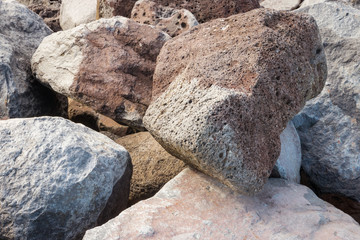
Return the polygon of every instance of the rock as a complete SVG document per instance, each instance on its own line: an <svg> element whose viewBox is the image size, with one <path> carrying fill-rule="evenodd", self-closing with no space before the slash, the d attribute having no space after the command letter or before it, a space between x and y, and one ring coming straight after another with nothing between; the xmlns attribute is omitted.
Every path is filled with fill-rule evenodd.
<svg viewBox="0 0 360 240"><path fill-rule="evenodd" d="M280 135L287 123L304 105L306 100L317 95L321 90L326 78L326 64L320 37L315 21L307 15L302 15L266 9L258 9L249 12L199 25L166 43L159 54L154 76L153 93L153 101L149 107L144 118L144 125L154 137L168 152L205 173L216 178L237 191L249 194L259 191L269 176L280 153Z"/></svg>
<svg viewBox="0 0 360 240"><path fill-rule="evenodd" d="M37 82L31 72L30 59L32 55L44 37L50 34L51 30L46 26L40 17L22 5L14 1L0 1L0 119L38 116L43 115L56 115L61 114L57 106L59 106L61 101L54 93Z"/></svg>
<svg viewBox="0 0 360 240"><path fill-rule="evenodd" d="M60 11L60 25L63 30L67 30L83 24L89 23L96 20L97 0L75 0L77 1L69 0L62 0Z"/></svg>
<svg viewBox="0 0 360 240"><path fill-rule="evenodd" d="M116 121L143 130L142 118L151 99L152 77L155 67L156 58L163 44L170 38L167 34L147 25L139 24L132 20L121 17L115 17L111 19L103 19L65 31L55 33L45 38L33 56L32 61L32 68L36 75L42 82L58 92L89 106L99 113L109 117Z"/></svg>
<svg viewBox="0 0 360 240"><path fill-rule="evenodd" d="M137 202L151 197L163 187L163 185L169 181L185 168L185 164L165 151L148 132L141 132L126 136L117 140L116 142L126 148L129 152L132 160L133 168L133 173L130 185L129 205L132 205Z"/></svg>
<svg viewBox="0 0 360 240"><path fill-rule="evenodd" d="M301 4L301 8L316 4L320 3L329 2L333 2L335 1L350 5L350 6L354 7L358 9L360 9L360 0L304 0Z"/></svg>
<svg viewBox="0 0 360 240"><path fill-rule="evenodd" d="M302 167L321 193L340 194L351 198L360 202L360 81L360 55L358 51L360 47L360 11L349 6L336 2L326 2L300 9L299 11L313 15L317 22L321 32L328 64L328 78L325 88L318 97L308 102L304 108L294 119L294 124L298 131L302 146Z"/></svg>
<svg viewBox="0 0 360 240"><path fill-rule="evenodd" d="M163 31L167 33L172 37L174 37L189 29L194 26L199 25L195 17L192 13L185 9L178 10L176 9L159 5L152 1L146 0L140 0L136 2L136 3L132 11L131 18L139 23L145 24L149 24L154 26L158 29Z"/></svg>
<svg viewBox="0 0 360 240"><path fill-rule="evenodd" d="M265 0L260 3L261 6L265 8L269 8L277 10L291 10L295 9L299 7L302 1L303 0Z"/></svg>
<svg viewBox="0 0 360 240"><path fill-rule="evenodd" d="M19 3L26 5L29 9L38 14L51 29L56 32L62 30L60 26L59 18L60 12L61 0L50 0L52 1L44 0L18 0Z"/></svg>
<svg viewBox="0 0 360 240"><path fill-rule="evenodd" d="M76 239L82 236L87 229L103 223L117 215L127 204L131 174L131 162L128 152L122 147L101 134L97 133L86 127L61 118L42 117L29 119L13 119L0 121L0 187L0 239Z"/></svg>
<svg viewBox="0 0 360 240"><path fill-rule="evenodd" d="M260 6L257 0L220 0L216 1L208 0L195 1L183 0L152 0L157 4L168 7L178 9L186 9L195 15L196 19L201 23L214 19L219 18L227 17L235 14L240 13L246 12L260 7ZM130 17L133 8L137 0L102 0L112 11L113 16L119 15L127 17Z"/></svg>
<svg viewBox="0 0 360 240"><path fill-rule="evenodd" d="M128 126L121 125L109 118L96 112L92 109L70 98L68 100L69 104L68 111L68 115L70 120L77 123L81 123L88 127L92 128L93 130L98 131L106 135L114 140L120 137L125 136L128 131Z"/></svg>
<svg viewBox="0 0 360 240"><path fill-rule="evenodd" d="M87 231L83 239L88 240L141 239L145 238L158 239L254 239L271 240L307 239L320 240L326 239L333 240L338 239L351 240L360 238L360 227L351 217L327 203L321 200L307 187L286 181L282 179L270 179L262 191L253 197L236 194L215 180L198 172L186 168L175 178L166 184L153 198L143 201L124 211L120 215L103 225Z"/></svg>

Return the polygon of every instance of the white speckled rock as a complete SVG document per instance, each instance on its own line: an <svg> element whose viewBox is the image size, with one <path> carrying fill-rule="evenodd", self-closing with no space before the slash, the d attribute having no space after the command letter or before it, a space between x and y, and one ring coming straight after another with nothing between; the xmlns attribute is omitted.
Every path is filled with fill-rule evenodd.
<svg viewBox="0 0 360 240"><path fill-rule="evenodd" d="M318 198L311 190L304 186L288 182L282 179L270 179L263 190L253 197L245 196L233 193L226 187L215 180L203 174L186 168L179 175L169 182L152 198L141 202L123 211L120 215L103 225L87 231L83 239L87 240L144 239L160 239L179 240L202 239L240 240L244 239L255 240L338 240L351 240L360 239L360 226L349 216Z"/></svg>
<svg viewBox="0 0 360 240"><path fill-rule="evenodd" d="M60 11L60 25L63 30L67 30L75 27L81 24L85 24L96 20L97 0L62 0Z"/></svg>
<svg viewBox="0 0 360 240"><path fill-rule="evenodd" d="M30 119L13 119L0 121L0 239L70 239L80 238L87 229L103 223L116 215L127 206L132 165L128 152L122 147L103 135L83 126L61 118L42 117Z"/></svg>
<svg viewBox="0 0 360 240"><path fill-rule="evenodd" d="M347 4L356 8L360 9L360 1L358 0L304 0L301 4L300 8L306 7L312 5L320 3L329 2L333 2L335 1Z"/></svg>

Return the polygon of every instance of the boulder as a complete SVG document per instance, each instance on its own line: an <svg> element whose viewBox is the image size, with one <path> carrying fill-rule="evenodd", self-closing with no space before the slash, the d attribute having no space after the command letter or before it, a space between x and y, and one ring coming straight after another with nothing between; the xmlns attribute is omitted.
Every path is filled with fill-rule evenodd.
<svg viewBox="0 0 360 240"><path fill-rule="evenodd" d="M103 19L65 31L55 33L45 38L33 56L32 61L32 69L40 81L60 93L76 100L92 108L99 113L107 116L120 123L124 123L139 129L143 129L142 118L151 99L152 81L156 58L163 44L170 38L167 34L148 25L139 24L132 20L121 17L115 17L110 19Z"/></svg>
<svg viewBox="0 0 360 240"><path fill-rule="evenodd" d="M270 177L277 177L285 179L296 183L300 183L300 179L301 157L301 145L298 133L297 133L296 129L291 121L289 121L285 129L280 135L281 146L281 150L280 155L276 162L274 169L273 169Z"/></svg>
<svg viewBox="0 0 360 240"><path fill-rule="evenodd" d="M56 115L60 114L59 106L61 102L55 94L55 93L44 87L36 81L31 71L30 60L32 55L44 37L48 35L52 32L44 23L40 17L25 7L25 6L14 1L0 1L0 119L38 116L43 115Z"/></svg>
<svg viewBox="0 0 360 240"><path fill-rule="evenodd" d="M196 19L192 13L185 9L180 10L156 4L155 2L147 0L140 0L136 2L131 14L132 19L139 23L145 24L149 24L154 26L158 29L163 31L167 33L172 37L174 37L189 29L194 26L199 25Z"/></svg>
<svg viewBox="0 0 360 240"><path fill-rule="evenodd" d="M62 0L60 11L60 25L63 30L67 30L83 24L89 23L96 20L97 6L97 0Z"/></svg>
<svg viewBox="0 0 360 240"><path fill-rule="evenodd" d="M232 16L226 19L218 19L198 26L167 42L159 55L154 76L153 101L149 107L144 118L144 125L155 138L168 152L196 168L216 178L237 191L249 194L259 191L267 180L280 153L280 135L287 123L304 105L306 100L317 95L323 87L326 77L326 61L319 33L314 19L309 16L266 9L257 9L246 13Z"/></svg>
<svg viewBox="0 0 360 240"><path fill-rule="evenodd" d="M265 0L260 2L260 5L265 8L269 8L279 10L291 10L295 9L299 7L302 1L303 0Z"/></svg>
<svg viewBox="0 0 360 240"><path fill-rule="evenodd" d="M302 167L321 193L327 193L338 194L349 197L360 202L360 80L360 11L347 5L336 2L326 2L299 9L298 12L313 14L318 24L322 37L328 64L328 79L325 87L319 96L308 102L304 108L293 120L300 136L302 147Z"/></svg>
<svg viewBox="0 0 360 240"><path fill-rule="evenodd" d="M148 132L140 132L117 139L116 142L126 148L129 152L132 160L133 168L133 173L130 185L129 205L132 205L137 202L151 197L163 187L163 185L169 181L185 168L185 163L174 157L165 151Z"/></svg>
<svg viewBox="0 0 360 240"><path fill-rule="evenodd" d="M329 2L335 2L333 1L340 2L346 4L347 4L358 9L360 9L360 0L304 0L301 4L301 8L316 4L320 3Z"/></svg>
<svg viewBox="0 0 360 240"><path fill-rule="evenodd" d="M185 0L152 0L156 3L168 7L178 9L186 9L195 15L196 19L201 23L214 19L219 18L227 17L235 14L240 13L246 12L256 8L259 8L260 6L257 0L219 0L215 1L211 0L197 0L193 1ZM107 10L107 12L112 12L113 16L119 15L127 17L131 17L131 12L137 0L100 0L104 3L102 5L109 6L103 8L112 10Z"/></svg>
<svg viewBox="0 0 360 240"><path fill-rule="evenodd" d="M106 137L86 127L61 118L43 117L27 119L13 119L0 121L0 187L0 239L77 239L83 235L85 230L105 222L116 215L126 207L129 193L129 184L131 176L131 162L128 152L122 147Z"/></svg>
<svg viewBox="0 0 360 240"><path fill-rule="evenodd" d="M83 240L146 239L214 239L229 240L237 239L286 240L293 239L334 240L338 239L347 240L360 239L360 226L349 216L320 199L307 187L286 181L282 179L270 179L261 192L252 197L236 194L215 180L198 172L186 168L176 177L165 185L153 198L143 201L124 211L120 215L103 225L87 231Z"/></svg>
<svg viewBox="0 0 360 240"><path fill-rule="evenodd" d="M61 0L50 0L52 1L44 0L18 0L18 2L25 5L31 10L39 15L49 27L51 29L55 32L61 30L59 19L60 12Z"/></svg>

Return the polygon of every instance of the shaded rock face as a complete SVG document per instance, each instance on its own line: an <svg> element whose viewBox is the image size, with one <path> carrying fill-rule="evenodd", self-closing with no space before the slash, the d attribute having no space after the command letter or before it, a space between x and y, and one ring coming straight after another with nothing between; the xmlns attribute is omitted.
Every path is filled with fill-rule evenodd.
<svg viewBox="0 0 360 240"><path fill-rule="evenodd" d="M124 209L127 204L131 174L131 162L128 152L123 148L106 137L83 126L61 118L42 117L29 119L13 119L0 121L0 163L0 206L0 239L75 239L81 236L86 229L103 223Z"/></svg>
<svg viewBox="0 0 360 240"><path fill-rule="evenodd" d="M96 111L111 118L119 123L123 123L139 129L143 129L142 118L151 99L152 79L156 58L163 44L170 38L167 34L147 25L139 24L131 20L121 17L115 17L111 19L103 19L65 31L56 33L44 39L32 58L32 68L36 75L42 82L58 92L63 94L91 107Z"/></svg>
<svg viewBox="0 0 360 240"><path fill-rule="evenodd" d="M60 24L62 29L67 30L75 27L81 24L85 24L96 20L97 0L62 0L60 11Z"/></svg>
<svg viewBox="0 0 360 240"><path fill-rule="evenodd" d="M198 172L186 168L179 175L164 186L153 198L143 201L124 211L120 215L101 226L87 231L83 240L141 239L145 238L160 239L259 239L266 240L311 239L318 240L329 239L333 240L338 239L351 240L360 238L360 227L351 217L318 198L311 190L304 186L278 179L270 179L262 191L253 197L236 194L215 180Z"/></svg>
<svg viewBox="0 0 360 240"><path fill-rule="evenodd" d="M280 135L289 120L304 106L306 100L317 95L321 90L326 78L326 64L320 37L315 21L309 16L264 9L259 9L243 14L236 15L226 19L215 20L195 27L191 30L167 42L161 50L154 75L153 100L144 117L145 126L155 138L168 152L207 174L213 176L237 191L250 194L259 191L269 176L280 153Z"/></svg>
<svg viewBox="0 0 360 240"><path fill-rule="evenodd" d="M55 32L58 31L62 30L60 26L59 18L60 12L61 0L18 0L18 2L25 5L31 10L39 15L49 27L51 29Z"/></svg>
<svg viewBox="0 0 360 240"><path fill-rule="evenodd" d="M1 1L0 4L0 118L4 118L27 117L43 115L58 115L60 111L58 107L60 103L57 96L53 92L39 84L33 76L31 71L30 60L32 55L44 37L50 34L51 30L46 26L40 17L22 5L14 1Z"/></svg>
<svg viewBox="0 0 360 240"><path fill-rule="evenodd" d="M227 17L239 13L243 13L254 9L260 7L260 6L257 0L222 0L214 1L210 0L206 1L202 0L196 0L192 1L184 0L154 0L154 2L163 6L169 7L177 9L186 9L195 15L196 19L201 23L208 21L213 19ZM133 8L137 0L106 0L106 5L110 6L113 10L113 15L122 15L120 16L130 17Z"/></svg>
<svg viewBox="0 0 360 240"><path fill-rule="evenodd" d="M178 10L173 8L161 6L152 1L146 0L140 0L136 2L134 7L132 11L131 18L139 23L145 24L149 24L154 26L158 29L164 31L172 37L179 35L183 32L188 30L192 27L198 25L198 23L196 19L192 13L185 9Z"/></svg>
<svg viewBox="0 0 360 240"><path fill-rule="evenodd" d="M116 142L127 149L129 152L132 160L133 168L133 173L130 188L129 205L132 205L141 200L143 200L153 196L157 192L158 192L163 185L169 181L185 168L185 163L174 157L165 151L161 146L148 132L142 132L129 135L118 139Z"/></svg>
<svg viewBox="0 0 360 240"><path fill-rule="evenodd" d="M302 167L312 181L322 193L338 194L352 198L360 202L360 183L359 179L360 171L360 56L358 52L360 48L360 11L347 5L335 2L327 2L300 9L299 11L313 15L319 25L328 62L328 78L325 88L318 97L308 102L300 114L293 119L300 137L302 146Z"/></svg>

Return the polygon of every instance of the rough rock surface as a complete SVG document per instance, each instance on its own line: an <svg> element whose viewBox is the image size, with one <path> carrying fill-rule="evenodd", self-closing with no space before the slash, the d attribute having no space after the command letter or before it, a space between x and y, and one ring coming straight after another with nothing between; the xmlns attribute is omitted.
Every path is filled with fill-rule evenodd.
<svg viewBox="0 0 360 240"><path fill-rule="evenodd" d="M319 25L328 62L328 78L325 88L318 97L308 102L303 110L293 120L300 136L302 147L302 167L322 193L335 193L344 195L360 201L360 80L360 11L347 5L335 2L325 2L298 10L313 15Z"/></svg>
<svg viewBox="0 0 360 240"><path fill-rule="evenodd" d="M273 169L270 177L279 177L296 183L300 183L300 177L301 159L302 161L301 154L301 145L298 133L297 133L296 129L291 121L289 121L284 131L280 134L281 148L280 156L276 162L274 169Z"/></svg>
<svg viewBox="0 0 360 240"><path fill-rule="evenodd" d="M51 30L46 26L40 17L25 7L25 6L14 1L0 1L0 119L4 118L27 117L43 115L57 115L59 102L57 96L53 92L39 84L33 76L31 72L30 60L32 55L44 37L50 34Z"/></svg>
<svg viewBox="0 0 360 240"><path fill-rule="evenodd" d="M304 0L301 4L301 8L316 4L326 2L335 2L333 1L340 2L346 4L347 4L358 9L360 9L360 0Z"/></svg>
<svg viewBox="0 0 360 240"><path fill-rule="evenodd" d="M116 142L126 148L129 152L132 160L133 168L133 173L130 185L129 205L132 205L137 202L151 197L163 187L163 185L169 181L185 168L185 163L167 153L148 132L142 132L140 133L132 134L118 139Z"/></svg>
<svg viewBox="0 0 360 240"><path fill-rule="evenodd" d="M170 37L165 33L147 25L139 24L132 20L121 17L115 17L110 19L103 19L65 31L55 33L45 38L33 56L32 61L32 68L37 77L45 84L49 85L53 89L86 105L118 122L142 129L142 118L151 99L152 79L156 58L162 46Z"/></svg>
<svg viewBox="0 0 360 240"><path fill-rule="evenodd" d="M56 32L62 30L60 26L59 18L60 12L61 0L50 0L52 1L46 0L18 0L19 3L26 5L29 9L38 14L51 29Z"/></svg>
<svg viewBox="0 0 360 240"><path fill-rule="evenodd" d="M233 193L226 187L215 180L207 176L189 169L186 169L164 186L153 198L143 201L124 211L117 217L103 225L87 231L83 240L148 239L216 239L229 240L237 239L286 240L293 239L334 240L338 239L347 240L360 239L360 226L349 216L318 198L311 190L304 186L288 182L282 179L270 179L263 190L254 197L250 197Z"/></svg>
<svg viewBox="0 0 360 240"><path fill-rule="evenodd" d="M232 188L244 193L253 193L261 189L271 172L280 153L280 135L287 123L304 105L306 100L317 95L323 87L326 77L326 64L320 37L315 21L307 15L302 15L266 9L258 9L243 14L235 15L226 19L219 19L195 27L191 30L166 42L159 55L154 76L153 101L149 107L144 118L145 126L155 138L168 152L198 169L218 179Z"/></svg>
<svg viewBox="0 0 360 240"><path fill-rule="evenodd" d="M158 29L163 31L167 33L172 37L176 36L189 29L194 26L199 25L195 17L192 13L185 9L178 10L176 9L159 5L152 1L146 0L140 0L136 2L131 14L132 19L139 23L145 24L149 24L154 26Z"/></svg>
<svg viewBox="0 0 360 240"><path fill-rule="evenodd" d="M83 126L61 118L42 117L29 119L13 119L0 121L0 189L0 239L75 239L83 234L87 229L103 223L118 214L127 204L131 171L131 162L128 152L122 147L106 137Z"/></svg>
<svg viewBox="0 0 360 240"><path fill-rule="evenodd" d="M277 10L292 10L297 8L300 6L301 0L264 0L266 1L262 1L260 4L262 7L269 8Z"/></svg>
<svg viewBox="0 0 360 240"><path fill-rule="evenodd" d="M201 23L208 21L213 19L227 17L239 13L247 12L260 6L257 0L219 0L215 1L211 0L152 0L160 5L169 7L177 9L186 9L195 15L196 19ZM111 9L113 9L113 16L119 15L127 17L130 17L133 8L137 0L104 0L106 5L110 6Z"/></svg>
<svg viewBox="0 0 360 240"><path fill-rule="evenodd" d="M63 30L67 30L75 27L81 24L85 24L96 20L97 0L62 0L60 11L60 25Z"/></svg>

